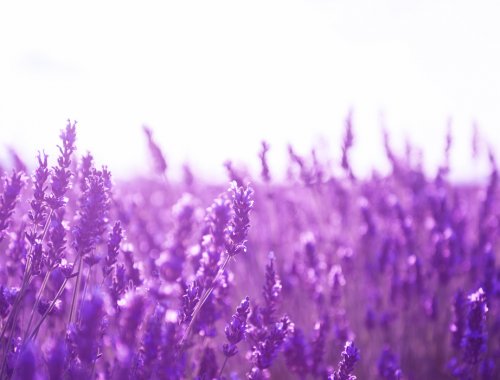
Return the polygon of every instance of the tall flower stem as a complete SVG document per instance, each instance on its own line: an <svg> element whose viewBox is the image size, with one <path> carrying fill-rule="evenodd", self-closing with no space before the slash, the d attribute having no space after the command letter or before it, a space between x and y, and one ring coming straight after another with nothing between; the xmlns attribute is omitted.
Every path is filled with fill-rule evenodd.
<svg viewBox="0 0 500 380"><path fill-rule="evenodd" d="M183 345L189 337L191 331L195 321L200 312L203 305L209 297L215 288L215 285L222 274L226 268L232 256L228 255L225 259L211 285L204 293L198 302L194 310L192 318L187 328L181 341L181 345Z"/></svg>
<svg viewBox="0 0 500 380"><path fill-rule="evenodd" d="M76 282L73 293L71 306L68 324L71 324L75 315L75 312L77 300L77 296L79 291L81 278L82 266L83 259L81 255L79 255L78 260L78 267L77 271Z"/></svg>

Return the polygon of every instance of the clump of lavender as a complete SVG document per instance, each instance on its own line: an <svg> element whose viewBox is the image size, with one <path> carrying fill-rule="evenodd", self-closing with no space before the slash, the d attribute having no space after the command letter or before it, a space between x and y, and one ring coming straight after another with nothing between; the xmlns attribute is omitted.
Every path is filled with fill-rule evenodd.
<svg viewBox="0 0 500 380"><path fill-rule="evenodd" d="M341 165L344 170L347 174L350 179L355 179L350 163L349 156L350 149L352 148L354 142L354 138L352 128L352 113L350 112L347 117L345 123L345 130L343 138L342 148L342 152Z"/></svg>
<svg viewBox="0 0 500 380"><path fill-rule="evenodd" d="M53 168L51 188L52 188L52 194L48 197L47 201L53 210L55 210L63 206L66 202L65 195L71 184L70 180L71 180L72 173L70 169L72 155L75 150L76 132L76 122L71 123L69 119L67 125L61 133L60 137L62 142L62 146L58 146L60 153L60 155L57 160L58 165Z"/></svg>
<svg viewBox="0 0 500 380"><path fill-rule="evenodd" d="M486 316L488 309L486 302L486 296L481 287L480 289L468 297L468 307L466 328L462 340L462 345L464 354L464 358L466 362L472 365L478 364L486 351L487 334L486 327Z"/></svg>
<svg viewBox="0 0 500 380"><path fill-rule="evenodd" d="M145 332L143 336L141 347L141 365L139 371L141 374L142 378L150 378L153 370L152 367L159 355L161 344L161 336L163 320L165 313L165 308L159 304L156 305L152 315L148 317L146 324Z"/></svg>
<svg viewBox="0 0 500 380"><path fill-rule="evenodd" d="M153 138L153 133L151 129L144 125L143 129L146 136L149 150L152 157L155 169L158 174L164 176L166 175L167 165L166 160L162 151L158 145Z"/></svg>
<svg viewBox="0 0 500 380"><path fill-rule="evenodd" d="M123 232L121 227L120 222L116 222L113 227L112 231L109 235L107 247L107 254L104 260L103 271L103 277L105 278L109 276L112 272L115 265L117 261L117 257L119 253L120 246L123 236Z"/></svg>
<svg viewBox="0 0 500 380"><path fill-rule="evenodd" d="M0 242L3 240L5 231L8 227L10 222L9 220L13 213L20 194L21 190L23 186L22 174L20 173L13 172L10 178L5 179L4 192L0 199Z"/></svg>
<svg viewBox="0 0 500 380"><path fill-rule="evenodd" d="M305 379L309 371L311 364L311 350L308 342L303 332L300 328L294 328L293 332L286 343L284 352L287 366L290 370L298 375L300 379Z"/></svg>
<svg viewBox="0 0 500 380"><path fill-rule="evenodd" d="M452 334L452 345L455 350L459 352L464 334L466 322L466 301L464 293L460 289L455 295L454 299L453 308L453 322L450 327L450 330Z"/></svg>
<svg viewBox="0 0 500 380"><path fill-rule="evenodd" d="M182 297L182 309L180 317L180 322L188 324L192 321L194 312L197 305L200 299L200 286L195 282L191 282L185 289L185 291Z"/></svg>
<svg viewBox="0 0 500 380"><path fill-rule="evenodd" d="M46 183L49 177L48 161L48 157L45 153L41 154L39 151L37 158L38 162L38 166L33 177L33 184L34 188L33 195L33 199L30 203L31 209L28 214L28 216L34 226L41 226L44 224L47 212L46 195L45 195L47 188Z"/></svg>
<svg viewBox="0 0 500 380"><path fill-rule="evenodd" d="M49 376L50 380L63 378L63 375L68 366L69 354L68 348L66 342L60 337L50 342L50 347L45 359L47 366Z"/></svg>
<svg viewBox="0 0 500 380"><path fill-rule="evenodd" d="M402 373L399 367L398 360L394 353L387 347L385 347L382 352L377 365L379 374L383 380L400 380L402 376Z"/></svg>
<svg viewBox="0 0 500 380"><path fill-rule="evenodd" d="M230 323L226 325L225 330L225 334L229 344L223 344L223 351L224 355L228 358L233 356L237 354L238 352L237 344L243 340L246 332L246 322L249 314L250 308L250 304L249 297L246 297L237 308L235 314L233 315Z"/></svg>
<svg viewBox="0 0 500 380"><path fill-rule="evenodd" d="M311 352L311 371L312 375L318 376L323 375L324 371L324 359L326 348L326 341L328 336L328 332L330 328L330 321L328 316L324 316L320 321L316 323L314 329L316 334L312 343Z"/></svg>
<svg viewBox="0 0 500 380"><path fill-rule="evenodd" d="M136 376L138 371L137 364L139 358L136 351L137 337L137 333L141 326L146 304L144 295L140 292L135 290L131 290L117 303L120 307L120 314L119 329L120 333L119 340L117 347L118 352L117 377L123 378L128 377L132 378Z"/></svg>
<svg viewBox="0 0 500 380"><path fill-rule="evenodd" d="M236 182L232 182L229 190L231 194L232 205L234 214L232 219L228 228L229 238L226 244L227 255L232 258L238 254L246 252L246 240L250 223L249 215L254 203L253 198L253 189L248 186L246 188L237 186Z"/></svg>
<svg viewBox="0 0 500 380"><path fill-rule="evenodd" d="M101 242L102 234L106 231L108 221L107 217L109 205L109 189L106 183L109 173L105 167L102 171L93 170L87 179L87 189L83 195L80 209L78 222L74 230L74 234L75 246L79 254L83 256L93 251L97 243Z"/></svg>
<svg viewBox="0 0 500 380"><path fill-rule="evenodd" d="M199 368L198 375L195 379L198 380L207 380L216 379L218 372L218 366L215 352L211 347L206 347L203 352Z"/></svg>
<svg viewBox="0 0 500 380"><path fill-rule="evenodd" d="M345 345L344 350L342 353L342 358L339 363L337 371L336 371L327 378L330 380L356 380L356 376L352 375L353 369L354 371L354 366L360 359L359 349L355 346L353 342L347 341Z"/></svg>
<svg viewBox="0 0 500 380"><path fill-rule="evenodd" d="M78 367L83 366L83 370L89 374L95 361L98 357L101 344L101 332L104 315L105 317L104 301L101 295L97 292L91 295L90 299L84 301L82 305L80 316L80 322L76 325L71 325L68 336L76 356L72 364Z"/></svg>
<svg viewBox="0 0 500 380"><path fill-rule="evenodd" d="M267 157L268 151L269 153L270 148L269 144L265 141L262 141L261 146L261 151L259 152L259 156L261 163L261 176L262 180L266 183L269 183L271 179Z"/></svg>
<svg viewBox="0 0 500 380"><path fill-rule="evenodd" d="M267 369L271 366L289 333L293 331L294 325L287 316L284 316L270 328L266 337L257 343L257 345L253 347L252 356L252 361L255 367L261 370Z"/></svg>
<svg viewBox="0 0 500 380"><path fill-rule="evenodd" d="M216 198L212 204L207 210L207 214L205 219L208 231L206 235L203 236L201 245L201 257L199 267L196 275L198 280L205 289L211 288L219 270L219 262L228 238L227 226L231 219L231 203L226 197L222 196Z"/></svg>
<svg viewBox="0 0 500 380"><path fill-rule="evenodd" d="M274 323L277 304L281 293L282 287L279 277L276 273L274 265L275 259L274 253L270 252L269 257L268 264L266 265L265 282L263 288L264 306L261 310L264 324L267 325Z"/></svg>

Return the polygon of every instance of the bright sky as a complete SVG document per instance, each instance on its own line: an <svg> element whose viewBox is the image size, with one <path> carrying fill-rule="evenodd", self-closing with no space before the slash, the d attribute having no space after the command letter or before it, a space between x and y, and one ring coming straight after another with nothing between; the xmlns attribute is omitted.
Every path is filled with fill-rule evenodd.
<svg viewBox="0 0 500 380"><path fill-rule="evenodd" d="M4 1L0 6L0 156L4 145L18 148L29 160L39 148L51 151L67 118L78 120L80 152L90 149L99 162L109 164L113 172L123 175L143 170L146 162L142 124L150 125L173 168L187 160L205 177L224 175L221 163L229 158L258 167L257 151L262 138L272 143L271 164L275 169L284 165L287 142L295 145L299 153L308 153L312 145L319 142L338 158L344 117L353 108L356 143L353 158L360 172L384 164L380 133L381 119L399 147L407 137L424 150L430 167L442 157L446 126L450 117L456 142L453 161L459 177L475 176L482 171L470 162L471 124L476 119L483 137L500 153L500 5L497 1L433 0L406 1L402 0L214 1L75 1Z"/></svg>

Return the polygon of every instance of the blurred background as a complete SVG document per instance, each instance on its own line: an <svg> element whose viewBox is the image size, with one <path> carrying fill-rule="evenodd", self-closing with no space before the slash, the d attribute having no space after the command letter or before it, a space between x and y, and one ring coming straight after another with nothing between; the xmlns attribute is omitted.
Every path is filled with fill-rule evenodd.
<svg viewBox="0 0 500 380"><path fill-rule="evenodd" d="M224 160L230 159L256 173L260 164L257 155L262 138L271 144L269 157L272 172L282 172L287 160L286 146L292 143L298 153L308 154L314 145L320 154L338 162L345 117L352 110L355 141L352 159L357 174L368 174L373 167L386 170L381 130L386 127L396 148L402 151L407 140L423 151L425 167L432 173L443 159L446 131L449 125L453 134L452 177L458 180L477 180L487 173L486 145L498 153L500 146L500 4L493 1L440 0L400 1L288 0L284 1L257 0L249 2L231 1L105 2L31 1L3 2L0 6L0 160L8 163L10 147L32 164L38 149L54 153L59 133L68 118L78 121L78 147L81 154L90 149L98 162L107 164L116 176L125 177L149 170L147 147L142 125L150 126L169 163L169 177L179 176L181 164L188 161L198 177L215 180L225 179ZM482 137L483 155L477 163L472 161L471 142L474 123Z"/></svg>

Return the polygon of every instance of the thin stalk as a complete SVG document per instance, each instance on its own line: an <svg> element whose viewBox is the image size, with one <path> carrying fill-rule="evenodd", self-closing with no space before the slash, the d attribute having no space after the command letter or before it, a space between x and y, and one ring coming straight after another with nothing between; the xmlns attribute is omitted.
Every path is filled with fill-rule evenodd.
<svg viewBox="0 0 500 380"><path fill-rule="evenodd" d="M5 353L3 358L1 370L0 374L0 378L2 378L4 373L7 358L10 346L14 332L15 326L15 321L17 318L18 313L20 310L20 308L16 308L14 316L12 323L12 327L10 331L9 337L5 346Z"/></svg>
<svg viewBox="0 0 500 380"><path fill-rule="evenodd" d="M31 257L32 256L28 255L26 264L26 268L24 274L22 283L21 288L10 313L7 321L4 325L0 336L0 341L3 340L4 335L6 331L8 325L11 324L13 317L14 313L22 299L24 297L24 293L26 290L27 283L28 279L28 275L26 275L30 272L31 264Z"/></svg>
<svg viewBox="0 0 500 380"><path fill-rule="evenodd" d="M223 373L223 371L225 367L228 360L228 358L226 355L222 366L220 370L219 375L218 377L221 378Z"/></svg>
<svg viewBox="0 0 500 380"><path fill-rule="evenodd" d="M52 216L54 211L55 210L51 209L47 218L47 220L45 224L41 238L41 241L42 243L47 233L51 219Z"/></svg>
<svg viewBox="0 0 500 380"><path fill-rule="evenodd" d="M81 277L82 269L82 263L83 259L81 253L78 258L79 261L78 264L77 274L75 287L73 293L72 301L69 318L68 325L72 323L75 312L76 305L77 301L77 297L80 286Z"/></svg>
<svg viewBox="0 0 500 380"><path fill-rule="evenodd" d="M220 268L217 274L212 283L211 287L205 291L203 295L198 302L193 312L193 315L184 335L183 339L181 341L181 346L188 339L190 332L194 324L195 320L199 314L202 307L215 288L215 284L224 271L228 264L232 256L227 256Z"/></svg>
<svg viewBox="0 0 500 380"><path fill-rule="evenodd" d="M46 273L34 305L32 309L29 321L25 331L25 335L23 341L24 342L25 342L28 335L29 330L33 321L35 313L38 307L40 301L49 279L52 272L52 268L46 272Z"/></svg>
<svg viewBox="0 0 500 380"><path fill-rule="evenodd" d="M3 376L8 352L12 338L16 320L19 311L19 307L21 303L29 283L29 273L31 270L31 257L29 254L27 260L21 288L10 313L7 321L3 327L2 332L0 337L0 341L2 341L9 325L11 325L11 330L6 344L2 349L3 356L1 369L0 374L0 379Z"/></svg>
<svg viewBox="0 0 500 380"><path fill-rule="evenodd" d="M3 340L4 335L6 331L8 325L12 323L12 316L18 312L14 313L21 301L24 296L26 289L27 285L31 279L31 260L33 252L33 245L31 245L30 250L27 255L26 265L23 277L23 281L20 290L7 321L3 327L0 336L0 341ZM52 208L44 226L43 232L41 236L41 242L43 242L47 232L53 212Z"/></svg>
<svg viewBox="0 0 500 380"><path fill-rule="evenodd" d="M68 277L66 277L60 287L56 295L46 311L42 316L33 330L29 336L29 340L33 339L37 335L40 328L46 318L50 313L53 309L57 301L62 294L63 291L68 280Z"/></svg>
<svg viewBox="0 0 500 380"><path fill-rule="evenodd" d="M4 348L3 352L4 352L0 374L0 378L3 377L8 352L14 331L15 326L15 322L17 318L19 311L19 307L26 292L27 287L31 280L31 260L33 253L33 245L31 245L29 251L27 255L26 265L23 277L23 280L21 288L12 309L8 319L6 323L3 327L0 337L0 341L2 341L10 323L11 326L11 330L8 341ZM53 215L53 210L51 209L48 216L43 229L42 234L40 238L40 244L43 243L49 227L52 215ZM37 226L34 225L35 231Z"/></svg>
<svg viewBox="0 0 500 380"><path fill-rule="evenodd" d="M84 287L83 293L82 300L85 300L89 282L90 282L90 278L92 266L89 266L85 282ZM80 320L81 312L81 305L76 319L77 319L78 322Z"/></svg>

